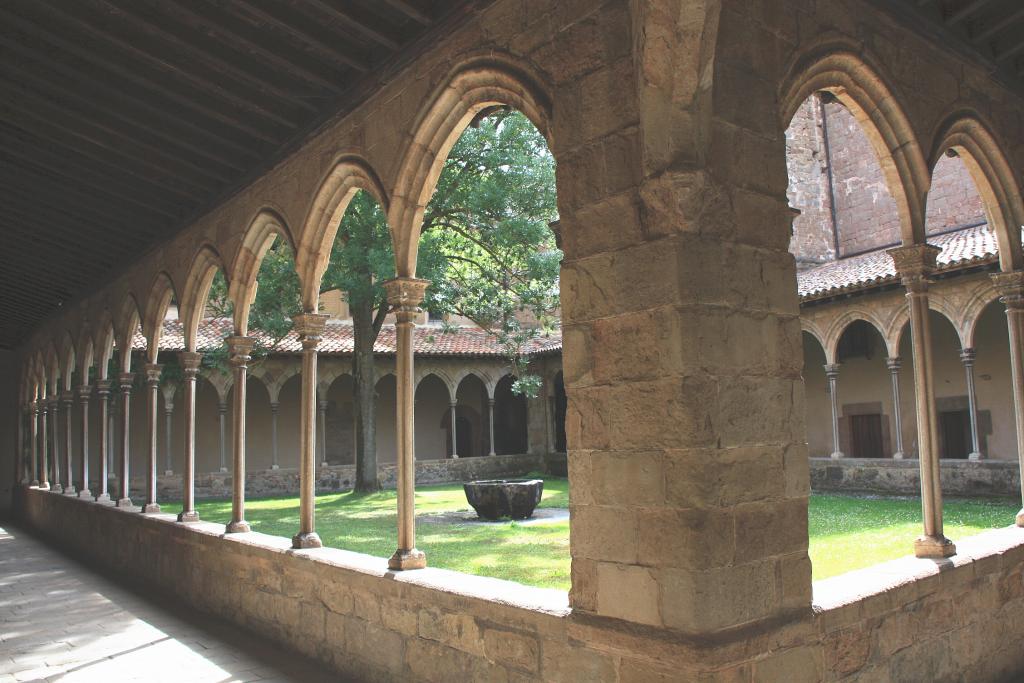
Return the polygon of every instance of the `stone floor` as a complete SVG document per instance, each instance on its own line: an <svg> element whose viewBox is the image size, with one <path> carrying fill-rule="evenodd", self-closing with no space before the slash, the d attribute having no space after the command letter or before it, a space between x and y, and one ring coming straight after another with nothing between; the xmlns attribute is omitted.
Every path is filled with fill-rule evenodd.
<svg viewBox="0 0 1024 683"><path fill-rule="evenodd" d="M241 632L227 624L160 599L153 599L121 586L61 554L17 527L0 526L0 683L19 681L59 681L66 683L89 681L206 682L227 683L235 681L299 681L312 683L339 679L296 660L296 656L266 640Z"/></svg>

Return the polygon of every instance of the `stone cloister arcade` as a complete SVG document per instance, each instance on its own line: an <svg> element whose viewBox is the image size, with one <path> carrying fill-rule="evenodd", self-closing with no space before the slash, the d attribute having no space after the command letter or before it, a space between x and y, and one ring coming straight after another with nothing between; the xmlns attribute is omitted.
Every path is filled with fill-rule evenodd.
<svg viewBox="0 0 1024 683"><path fill-rule="evenodd" d="M968 349L979 312L998 297L1006 311L1017 454L1024 458L1024 289L1021 96L979 66L865 3L749 2L524 3L498 0L476 15L274 167L106 284L55 314L25 342L20 398L33 466L21 506L31 525L118 570L128 568L188 601L259 630L350 675L383 679L704 680L995 680L1024 666L1024 530L1013 525L955 544L943 534L932 309L944 310ZM572 588L569 595L432 569L415 544L416 377L423 371L412 350L425 282L415 277L421 217L448 149L475 114L499 103L523 111L546 137L557 163L562 249L563 356L571 511ZM802 334L815 335L832 365L848 315L822 330L800 312L794 258L788 251L794 217L786 197L785 129L802 101L823 90L840 100L862 124L877 153L898 211L902 245L889 251L902 287L863 315L912 374L923 513L921 536L906 542L918 557L813 586L807 550L808 460ZM398 276L386 285L397 319L394 414L398 515L396 551L388 561L320 547L314 516L320 344L326 317L318 311L318 285L337 226L354 191L370 191L389 217ZM245 533L246 391L251 338L247 313L262 255L277 237L294 248L305 308L293 317L303 347L298 406L301 515L292 540ZM53 412L61 404L106 415L110 393L131 394L135 373L146 376L146 491L141 514L129 511L127 481L109 493L115 508L46 491ZM227 530L198 521L194 509L197 325L216 270L224 272L234 306L233 334L225 340L233 369L232 420L233 519ZM971 171L998 243L999 273L977 277L977 296L964 303L944 297L924 225L932 169L947 149L955 149ZM156 513L160 324L173 295L184 323L182 434L184 511L177 520ZM131 341L139 325L147 342L144 363L132 359ZM88 441L84 432L63 443L62 454ZM130 401L121 401L120 425L130 422Z"/></svg>

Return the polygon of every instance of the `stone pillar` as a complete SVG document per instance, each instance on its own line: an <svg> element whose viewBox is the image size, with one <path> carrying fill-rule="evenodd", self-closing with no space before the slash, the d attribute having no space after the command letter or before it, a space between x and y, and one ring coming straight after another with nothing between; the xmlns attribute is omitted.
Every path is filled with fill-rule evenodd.
<svg viewBox="0 0 1024 683"><path fill-rule="evenodd" d="M218 406L219 434L219 450L220 462L219 471L223 473L228 471L226 464L226 418L227 404L223 401L219 401Z"/></svg>
<svg viewBox="0 0 1024 683"><path fill-rule="evenodd" d="M110 420L108 416L109 408L109 399L111 392L112 384L111 380L103 379L96 382L97 396L99 400L100 416L99 420L100 428L99 451L99 493L95 501L102 504L112 504L108 489L109 482L108 461L108 453L110 449Z"/></svg>
<svg viewBox="0 0 1024 683"><path fill-rule="evenodd" d="M272 470L279 470L278 442L278 415L279 403L275 401L270 403L271 413L272 450Z"/></svg>
<svg viewBox="0 0 1024 683"><path fill-rule="evenodd" d="M453 399L450 403L451 427L451 457L455 459L459 458L457 446L457 401Z"/></svg>
<svg viewBox="0 0 1024 683"><path fill-rule="evenodd" d="M48 406L50 433L48 436L50 445L50 463L51 467L50 486L51 491L61 492L63 488L61 483L59 420L60 409L58 396L54 394L48 401Z"/></svg>
<svg viewBox="0 0 1024 683"><path fill-rule="evenodd" d="M39 421L39 441L40 463L40 488L49 490L51 486L49 479L50 475L48 445L48 422L49 406L45 399L41 399L38 403Z"/></svg>
<svg viewBox="0 0 1024 683"><path fill-rule="evenodd" d="M495 398L488 398L489 435L490 442L489 453L490 457L496 455L495 444L494 413Z"/></svg>
<svg viewBox="0 0 1024 683"><path fill-rule="evenodd" d="M994 283L1006 308L1010 352L1012 391L1013 391L1018 455L1022 482L1024 482L1024 270L995 274L991 276ZM1016 516L1016 525L1024 528L1024 507ZM1024 495L1024 485L1021 493Z"/></svg>
<svg viewBox="0 0 1024 683"><path fill-rule="evenodd" d="M63 491L64 495L75 495L76 491L73 481L73 455L72 412L74 404L74 395L71 391L67 391L62 394L60 399L64 420L65 479Z"/></svg>
<svg viewBox="0 0 1024 683"><path fill-rule="evenodd" d="M429 281L401 277L384 282L388 303L396 313L397 348L396 352L397 408L396 413L398 537L398 548L389 560L389 568L396 570L407 570L426 567L426 555L415 547L415 509L414 494L415 490L414 411L414 336L415 320L420 311L419 306ZM454 452L455 434L453 429L452 439Z"/></svg>
<svg viewBox="0 0 1024 683"><path fill-rule="evenodd" d="M242 336L232 336L227 338L230 362L233 368L234 396L232 431L233 475L232 517L226 528L226 533L243 533L251 530L244 516L246 470L245 466L246 430L247 365L256 339Z"/></svg>
<svg viewBox="0 0 1024 683"><path fill-rule="evenodd" d="M147 389L147 418L148 440L147 475L147 483L146 500L141 512L152 514L159 513L161 509L157 501L157 475L158 453L158 408L159 386L162 370L162 366L158 364L147 364L145 368Z"/></svg>
<svg viewBox="0 0 1024 683"><path fill-rule="evenodd" d="M115 452L117 447L116 442L117 432L116 409L119 404L113 380L111 380L110 409L108 415L108 448L104 456L107 461L107 478L109 479L111 473L115 471Z"/></svg>
<svg viewBox="0 0 1024 683"><path fill-rule="evenodd" d="M39 423L40 409L38 400L31 401L31 456L32 472L30 486L40 487L39 450Z"/></svg>
<svg viewBox="0 0 1024 683"><path fill-rule="evenodd" d="M845 457L840 448L839 422L839 407L837 391L837 383L840 364L825 364L825 369L830 397L833 444L833 451L830 458L837 459Z"/></svg>
<svg viewBox="0 0 1024 683"><path fill-rule="evenodd" d="M131 391L134 378L133 373L123 373L118 376L121 393L121 433L120 456L120 489L117 507L122 508L133 508L130 496L130 437L131 433L130 426L130 403Z"/></svg>
<svg viewBox="0 0 1024 683"><path fill-rule="evenodd" d="M956 553L955 545L943 535L942 497L938 448L938 424L934 388L934 379L928 296L928 278L934 270L940 248L930 245L907 245L888 251L907 291L915 382L917 426L924 534L915 541L915 554L919 557L947 557Z"/></svg>
<svg viewBox="0 0 1024 683"><path fill-rule="evenodd" d="M972 461L977 461L983 458L980 449L980 442L978 430L976 389L973 368L976 355L974 348L963 348L960 357L965 369L969 411L972 449L967 458Z"/></svg>
<svg viewBox="0 0 1024 683"><path fill-rule="evenodd" d="M316 471L315 464L317 393L317 348L321 340L328 314L304 313L294 316L294 328L303 346L300 427L300 528L292 540L293 548L315 548L323 546L321 540L315 531L315 499Z"/></svg>
<svg viewBox="0 0 1024 683"><path fill-rule="evenodd" d="M187 523L199 521L199 516L195 508L195 421L196 413L195 409L196 379L202 358L202 354L195 352L185 352L179 353L179 363L183 370L184 408L184 452L182 478L183 486L183 504L182 511L178 516L178 521Z"/></svg>
<svg viewBox="0 0 1024 683"><path fill-rule="evenodd" d="M81 414L81 424L79 437L81 444L81 457L80 480L81 486L77 497L84 499L93 499L89 486L89 404L93 388L88 385L80 385L77 392Z"/></svg>
<svg viewBox="0 0 1024 683"><path fill-rule="evenodd" d="M318 447L320 456L319 461L322 467L326 467L328 463L326 445L326 415L328 404L328 400L320 400L318 403Z"/></svg>
<svg viewBox="0 0 1024 683"><path fill-rule="evenodd" d="M174 406L173 401L167 399L165 394L164 414L165 412L165 475L169 476L173 475L172 460L172 422Z"/></svg>
<svg viewBox="0 0 1024 683"><path fill-rule="evenodd" d="M893 459L902 459L905 457L903 444L903 433L901 409L901 399L899 381L899 374L901 367L901 359L898 357L892 357L886 359L886 365L890 372L892 388L894 425L896 446L896 450L893 454Z"/></svg>

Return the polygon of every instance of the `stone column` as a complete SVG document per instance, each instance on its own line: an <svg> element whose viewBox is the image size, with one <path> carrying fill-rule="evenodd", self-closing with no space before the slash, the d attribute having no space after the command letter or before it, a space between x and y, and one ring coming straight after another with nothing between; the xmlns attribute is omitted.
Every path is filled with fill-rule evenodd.
<svg viewBox="0 0 1024 683"><path fill-rule="evenodd" d="M450 401L451 427L451 457L455 459L459 458L457 446L457 400Z"/></svg>
<svg viewBox="0 0 1024 683"><path fill-rule="evenodd" d="M415 506L414 497L415 487L414 414L414 332L416 316L421 312L419 306L429 281L412 278L395 278L384 283L389 304L395 312L397 320L396 380L397 414L396 422L398 511L398 547L388 563L392 570L406 570L426 567L426 555L415 548ZM455 434L453 429L452 439L454 452Z"/></svg>
<svg viewBox="0 0 1024 683"><path fill-rule="evenodd" d="M323 467L327 467L326 436L326 415L328 404L328 400L320 400L318 403L318 445L320 456L320 461Z"/></svg>
<svg viewBox="0 0 1024 683"><path fill-rule="evenodd" d="M59 398L55 393L48 401L48 406L50 433L48 436L50 445L50 463L51 467L50 484L50 490L60 492L62 491L61 481L60 452L59 423L59 415L60 411L59 402Z"/></svg>
<svg viewBox="0 0 1024 683"><path fill-rule="evenodd" d="M48 422L49 406L45 399L41 399L38 403L39 409L39 426L40 472L40 488L49 490L51 486L49 479L50 475L48 445Z"/></svg>
<svg viewBox="0 0 1024 683"><path fill-rule="evenodd" d="M31 461L32 465L31 486L40 487L39 451L39 424L40 408L38 399L31 402Z"/></svg>
<svg viewBox="0 0 1024 683"><path fill-rule="evenodd" d="M1024 270L992 275L992 279L1000 295L1000 299L1006 307L1010 353L1012 389L1013 393L1018 455L1022 482L1024 482ZM1016 525L1024 528L1024 507L1016 516ZM1021 493L1024 495L1024 486Z"/></svg>
<svg viewBox="0 0 1024 683"><path fill-rule="evenodd" d="M112 501L108 492L109 475L108 470L108 454L110 447L110 422L108 418L109 406L109 400L112 384L110 380L103 379L96 382L97 395L99 399L100 417L99 421L100 427L99 452L99 493L96 499L98 503L110 505Z"/></svg>
<svg viewBox="0 0 1024 683"><path fill-rule="evenodd" d="M79 437L81 442L81 464L80 475L81 487L78 493L78 497L84 499L93 499L89 486L89 404L93 388L88 385L80 385L77 392L81 414L81 424Z"/></svg>
<svg viewBox="0 0 1024 683"><path fill-rule="evenodd" d="M830 458L837 459L845 457L840 448L839 423L839 408L837 390L837 382L840 364L825 364L825 369L830 397L833 443L833 451Z"/></svg>
<svg viewBox="0 0 1024 683"><path fill-rule="evenodd" d="M146 374L148 408L147 423L149 441L148 446L147 471L147 484L146 501L141 512L151 514L161 512L157 499L158 428L158 408L159 386L162 370L162 366L158 364L147 364L145 368Z"/></svg>
<svg viewBox="0 0 1024 683"><path fill-rule="evenodd" d="M317 350L329 315L315 313L305 313L294 316L294 328L303 346L300 427L300 528L292 540L293 548L314 548L323 546L321 540L315 531L315 462L317 394Z"/></svg>
<svg viewBox="0 0 1024 683"><path fill-rule="evenodd" d="M220 458L219 472L228 472L226 465L226 418L227 404L223 400L218 403Z"/></svg>
<svg viewBox="0 0 1024 683"><path fill-rule="evenodd" d="M976 389L973 368L976 355L974 348L963 348L960 357L965 368L971 433L972 450L968 455L968 460L977 461L983 457L980 450L980 442L978 430Z"/></svg>
<svg viewBox="0 0 1024 683"><path fill-rule="evenodd" d="M165 475L169 476L173 475L172 460L172 422L174 406L173 402L167 399L165 394L165 403L164 407L165 419Z"/></svg>
<svg viewBox="0 0 1024 683"><path fill-rule="evenodd" d="M901 408L901 399L899 381L899 372L901 368L901 359L898 357L892 357L886 359L886 365L890 372L892 387L894 424L896 445L896 450L893 454L893 459L902 459L905 457L903 445L903 440Z"/></svg>
<svg viewBox="0 0 1024 683"><path fill-rule="evenodd" d="M250 359L250 355L255 343L255 339L241 336L232 336L227 338L230 362L233 368L234 392L233 419L232 426L233 476L232 519L226 527L226 533L243 533L251 530L244 517L246 470L245 466L246 428L247 364Z"/></svg>
<svg viewBox="0 0 1024 683"><path fill-rule="evenodd" d="M496 455L495 444L494 413L495 398L489 398L488 401L489 429L489 438L490 440L489 455L492 456Z"/></svg>
<svg viewBox="0 0 1024 683"><path fill-rule="evenodd" d="M279 403L275 401L270 403L271 413L272 450L272 470L279 470L278 445L278 415Z"/></svg>
<svg viewBox="0 0 1024 683"><path fill-rule="evenodd" d="M924 534L915 541L915 554L919 557L947 557L956 553L955 545L943 535L942 497L938 451L938 428L937 411L934 393L934 378L928 302L928 276L933 273L940 248L924 244L900 247L888 251L907 291L916 393L916 408Z"/></svg>
<svg viewBox="0 0 1024 683"><path fill-rule="evenodd" d="M73 454L72 413L74 402L74 395L71 391L67 391L62 394L60 399L64 420L65 479L63 491L64 495L75 495L76 491L73 481Z"/></svg>
<svg viewBox="0 0 1024 683"><path fill-rule="evenodd" d="M115 469L115 457L117 430L116 411L119 404L113 380L111 380L110 409L108 415L108 448L104 456L107 461L107 478Z"/></svg>
<svg viewBox="0 0 1024 683"><path fill-rule="evenodd" d="M179 363L183 370L184 408L184 452L182 478L183 486L183 504L182 511L178 516L178 522L199 522L199 516L195 508L194 490L195 466L195 407L196 379L202 358L202 354L195 352L179 352Z"/></svg>
<svg viewBox="0 0 1024 683"><path fill-rule="evenodd" d="M121 391L121 428L120 461L120 489L117 507L122 508L133 508L130 496L130 437L131 433L130 426L130 403L131 391L134 378L133 373L121 373L119 377L119 384Z"/></svg>

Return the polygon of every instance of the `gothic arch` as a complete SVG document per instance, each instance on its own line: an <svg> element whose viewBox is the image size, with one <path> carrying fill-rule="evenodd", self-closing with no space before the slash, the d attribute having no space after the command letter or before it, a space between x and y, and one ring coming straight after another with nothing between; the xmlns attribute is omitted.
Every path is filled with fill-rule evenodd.
<svg viewBox="0 0 1024 683"><path fill-rule="evenodd" d="M176 291L171 278L165 271L160 271L155 277L149 289L149 294L144 311L144 319L142 324L143 332L147 344L146 355L148 363L156 363L163 329L164 319L172 298L177 298Z"/></svg>
<svg viewBox="0 0 1024 683"><path fill-rule="evenodd" d="M444 384L449 394L449 401L455 400L458 385L454 383L452 377L445 372L435 368L426 369L422 374L418 373L417 374L413 391L415 393L419 388L422 382L430 376L434 376Z"/></svg>
<svg viewBox="0 0 1024 683"><path fill-rule="evenodd" d="M258 273L264 257L277 238L283 240L294 255L296 251L295 242L287 223L278 211L268 208L263 208L256 215L248 226L230 272L229 296L234 304L234 334L241 336L247 336L250 309L255 293Z"/></svg>
<svg viewBox="0 0 1024 683"><path fill-rule="evenodd" d="M815 322L801 316L800 320L802 332L807 333L818 343L822 350L823 354L826 358L826 362L830 363L834 361L829 357L828 347L824 340L826 338L824 333Z"/></svg>
<svg viewBox="0 0 1024 683"><path fill-rule="evenodd" d="M197 350L198 325L210 287L218 269L228 278L228 273L218 252L208 243L200 247L192 261L179 304L179 317L182 322L186 350L192 352Z"/></svg>
<svg viewBox="0 0 1024 683"><path fill-rule="evenodd" d="M829 363L838 362L838 345L844 333L853 323L861 321L870 325L886 344L889 356L895 355L892 348L888 346L884 327L871 312L861 309L852 309L846 311L838 317L830 324L825 336L827 343L824 347L826 351L826 357Z"/></svg>
<svg viewBox="0 0 1024 683"><path fill-rule="evenodd" d="M985 309L994 302L998 301L1000 297L999 292L989 281L976 290L963 308L962 314L964 327L964 348L973 348L977 323Z"/></svg>
<svg viewBox="0 0 1024 683"><path fill-rule="evenodd" d="M820 45L796 58L787 70L780 89L780 120L788 125L801 104L815 92L826 91L835 96L855 117L874 148L888 187L897 205L904 244L923 244L925 240L925 203L930 184L929 170L913 129L896 96L881 73L847 44Z"/></svg>
<svg viewBox="0 0 1024 683"><path fill-rule="evenodd" d="M504 105L512 106L528 117L547 140L550 148L551 99L541 84L541 79L526 67L503 57L491 56L472 60L455 69L430 98L429 104L420 112L412 128L414 132L403 154L394 186L388 218L394 242L396 271L400 277L415 276L417 251L423 214L451 148L474 116L491 106Z"/></svg>
<svg viewBox="0 0 1024 683"><path fill-rule="evenodd" d="M1003 152L1005 148L975 112L957 111L945 118L939 126L929 161L929 168L933 168L947 150L955 150L967 168L984 205L987 219L997 237L1001 270L1006 272L1021 268L1024 264L1021 242L1021 227L1024 223L1024 203L1017 178Z"/></svg>
<svg viewBox="0 0 1024 683"><path fill-rule="evenodd" d="M307 311L316 311L318 306L320 281L328 263L332 246L340 223L353 196L360 190L365 190L372 195L387 216L389 208L389 198L377 174L367 161L358 155L348 154L340 157L320 184L307 215L295 255L296 266L301 284L303 309Z"/></svg>
<svg viewBox="0 0 1024 683"><path fill-rule="evenodd" d="M61 333L61 343L59 348L60 356L59 360L61 373L62 387L63 391L69 391L73 388L71 377L76 368L76 348L70 334L66 330Z"/></svg>
<svg viewBox="0 0 1024 683"><path fill-rule="evenodd" d="M120 368L122 372L131 372L131 354L133 346L133 340L141 320L138 303L134 295L130 292L125 294L116 312L113 323L116 342L120 357Z"/></svg>

